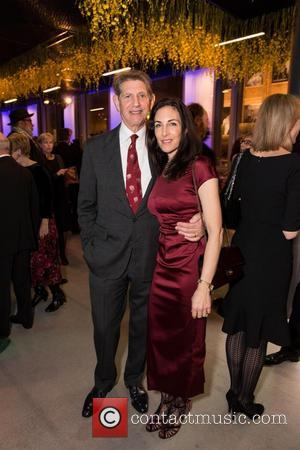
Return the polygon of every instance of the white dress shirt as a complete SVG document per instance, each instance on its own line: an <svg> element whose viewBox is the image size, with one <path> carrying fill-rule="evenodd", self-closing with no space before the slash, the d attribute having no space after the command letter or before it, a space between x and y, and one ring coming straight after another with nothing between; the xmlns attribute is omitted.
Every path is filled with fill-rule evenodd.
<svg viewBox="0 0 300 450"><path fill-rule="evenodd" d="M152 177L149 163L147 147L146 146L146 128L145 126L137 132L133 133L122 121L119 132L119 136L123 177L125 188L126 186L126 181L127 159L128 149L131 143L131 136L135 133L138 137L136 141L136 146L139 165L141 172L141 179L142 195L144 196L147 189L149 183Z"/></svg>

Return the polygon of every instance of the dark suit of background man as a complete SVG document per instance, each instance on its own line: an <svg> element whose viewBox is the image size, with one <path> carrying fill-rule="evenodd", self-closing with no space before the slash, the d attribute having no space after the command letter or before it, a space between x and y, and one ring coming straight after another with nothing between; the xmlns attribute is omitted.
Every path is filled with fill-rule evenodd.
<svg viewBox="0 0 300 450"><path fill-rule="evenodd" d="M14 323L21 323L26 328L31 328L33 321L33 309L31 303L30 258L30 251L36 247L36 235L38 211L38 201L37 192L30 172L18 164L9 154L9 141L0 132L0 212L1 216L0 225L0 348L4 348L9 342L8 337L10 333L10 311L11 307L10 284L12 280L17 301L18 313L13 318Z"/></svg>
<svg viewBox="0 0 300 450"><path fill-rule="evenodd" d="M130 321L128 353L124 376L125 384L128 388L133 406L140 412L146 412L148 408L148 397L141 384L144 372L146 353L147 305L150 285L156 257L158 236L158 222L147 210L147 200L155 179L155 173L149 162L145 139L145 119L154 101L149 77L145 73L138 71L131 71L119 75L114 81L114 103L121 115L122 123L112 131L88 141L84 152L81 173L78 207L79 222L85 258L90 269L90 289L94 330L94 340L97 357L97 365L95 371L95 386L85 399L82 414L86 418L92 415L92 397L105 397L115 384L116 378L115 356L119 339L120 325L126 306L127 291L129 286ZM200 222L192 224L177 224L181 232L190 240L199 240L195 236L200 234ZM132 179L131 171L135 174Z"/></svg>

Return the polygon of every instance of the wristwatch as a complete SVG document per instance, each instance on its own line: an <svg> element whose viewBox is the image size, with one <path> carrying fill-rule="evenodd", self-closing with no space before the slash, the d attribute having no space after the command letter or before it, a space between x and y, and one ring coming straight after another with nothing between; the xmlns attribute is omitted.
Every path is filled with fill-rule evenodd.
<svg viewBox="0 0 300 450"><path fill-rule="evenodd" d="M211 283L201 278L198 280L198 284L203 283L205 283L207 285L210 292L214 289L214 285Z"/></svg>

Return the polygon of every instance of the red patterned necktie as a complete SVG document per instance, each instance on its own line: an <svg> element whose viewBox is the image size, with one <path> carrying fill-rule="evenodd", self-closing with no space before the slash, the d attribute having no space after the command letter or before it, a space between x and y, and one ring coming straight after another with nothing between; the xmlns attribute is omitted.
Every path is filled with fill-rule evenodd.
<svg viewBox="0 0 300 450"><path fill-rule="evenodd" d="M136 213L140 205L142 200L141 177L141 173L138 161L136 146L136 141L138 137L135 133L131 137L131 143L128 149L127 161L126 180L126 194L131 208L134 214Z"/></svg>

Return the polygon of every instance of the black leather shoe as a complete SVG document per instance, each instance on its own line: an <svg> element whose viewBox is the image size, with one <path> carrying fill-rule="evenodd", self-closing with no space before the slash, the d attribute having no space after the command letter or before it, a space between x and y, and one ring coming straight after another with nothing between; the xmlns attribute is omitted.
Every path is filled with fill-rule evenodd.
<svg viewBox="0 0 300 450"><path fill-rule="evenodd" d="M285 361L296 362L300 361L299 360L299 353L295 352L288 348L284 347L277 352L266 356L265 359L264 364L270 366L279 364Z"/></svg>
<svg viewBox="0 0 300 450"><path fill-rule="evenodd" d="M260 416L262 415L264 411L264 407L262 404L258 403L253 403L251 402L243 404L241 402L237 401L235 411L233 412L245 414L246 416L252 420L256 416Z"/></svg>
<svg viewBox="0 0 300 450"><path fill-rule="evenodd" d="M34 288L35 294L32 300L32 306L34 307L41 301L47 301L48 297L48 292L44 286L42 285L38 285Z"/></svg>
<svg viewBox="0 0 300 450"><path fill-rule="evenodd" d="M18 315L14 315L10 317L10 321L15 324L21 324L26 329L31 329L33 325L33 317L29 320L22 320Z"/></svg>
<svg viewBox="0 0 300 450"><path fill-rule="evenodd" d="M60 285L52 285L54 286L50 286L51 292L53 293L53 297L52 301L47 307L45 310L45 312L53 312L60 308L66 301L66 298L64 293L60 287L58 286Z"/></svg>
<svg viewBox="0 0 300 450"><path fill-rule="evenodd" d="M5 352L3 351L7 348L11 341L10 340L8 337L1 337L0 335L0 353Z"/></svg>
<svg viewBox="0 0 300 450"><path fill-rule="evenodd" d="M107 392L102 391L98 390L95 388L93 388L89 393L85 399L82 411L82 416L86 418L91 417L93 414L93 398L105 398L107 394Z"/></svg>
<svg viewBox="0 0 300 450"><path fill-rule="evenodd" d="M128 386L128 388L131 400L132 405L138 412L142 413L146 413L148 410L148 395L144 388L141 386Z"/></svg>

